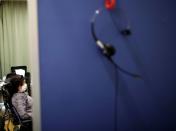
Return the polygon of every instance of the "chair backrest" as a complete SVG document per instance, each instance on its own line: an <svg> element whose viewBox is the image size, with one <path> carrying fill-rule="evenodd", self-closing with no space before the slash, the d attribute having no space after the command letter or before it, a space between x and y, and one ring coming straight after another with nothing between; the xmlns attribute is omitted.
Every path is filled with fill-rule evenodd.
<svg viewBox="0 0 176 131"><path fill-rule="evenodd" d="M13 116L13 124L16 125L20 125L18 124L22 125L22 119L21 119L19 114L16 109L12 104L10 108L10 109Z"/></svg>
<svg viewBox="0 0 176 131"><path fill-rule="evenodd" d="M3 87L3 92L2 93L5 107L8 112L9 110L13 118L13 123L14 125L18 125L22 123L21 120L20 116L16 109L15 108L12 104L12 100L11 102L12 96L12 92L11 91L12 87L10 83L6 85Z"/></svg>

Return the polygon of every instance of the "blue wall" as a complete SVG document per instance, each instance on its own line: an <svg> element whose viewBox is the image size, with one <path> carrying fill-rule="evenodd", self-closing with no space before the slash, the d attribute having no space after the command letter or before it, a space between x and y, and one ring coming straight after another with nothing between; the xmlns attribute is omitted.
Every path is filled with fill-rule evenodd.
<svg viewBox="0 0 176 131"><path fill-rule="evenodd" d="M172 0L119 0L116 10L110 13L105 11L97 20L96 28L97 34L103 41L112 43L117 49L117 53L113 58L119 65L132 72L136 72L142 75L142 80L135 79L125 75L118 71L104 58L96 47L90 32L90 23L91 17L96 9L103 6L103 0L38 0L39 22L40 57L41 87L42 123L42 131L60 130L61 131L112 131L116 130L121 131L173 131L176 127L176 75L175 77L176 69L176 55L175 51L176 47L175 29L176 17L174 13L176 10L176 1ZM118 30L130 24L132 31L132 35L128 37L123 37Z"/></svg>

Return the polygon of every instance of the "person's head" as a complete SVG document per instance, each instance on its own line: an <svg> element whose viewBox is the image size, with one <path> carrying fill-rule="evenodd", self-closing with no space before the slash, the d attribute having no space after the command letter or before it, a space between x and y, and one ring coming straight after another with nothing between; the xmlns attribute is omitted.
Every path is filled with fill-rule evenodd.
<svg viewBox="0 0 176 131"><path fill-rule="evenodd" d="M27 85L25 81L25 78L21 75L17 75L13 76L10 80L10 82L13 90L13 94L19 92L23 92L27 89Z"/></svg>

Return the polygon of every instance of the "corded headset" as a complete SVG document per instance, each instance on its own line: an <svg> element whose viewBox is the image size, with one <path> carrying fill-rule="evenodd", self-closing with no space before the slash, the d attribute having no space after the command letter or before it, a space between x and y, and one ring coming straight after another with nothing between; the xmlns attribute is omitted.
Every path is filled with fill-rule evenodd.
<svg viewBox="0 0 176 131"><path fill-rule="evenodd" d="M97 36L96 34L95 27L96 20L97 16L101 14L101 12L105 10L106 9L108 10L112 10L114 9L116 4L116 0L105 0L105 9L97 9L94 13L92 17L91 24L91 33L96 44L99 48L103 55L109 60L110 60L113 65L123 73L132 77L139 78L141 78L141 76L137 74L133 73L130 72L124 69L118 65L113 61L112 56L115 55L116 51L116 49L110 44L102 42ZM132 35L131 34L131 30L129 28L125 28L125 29L120 30L121 35L126 36Z"/></svg>

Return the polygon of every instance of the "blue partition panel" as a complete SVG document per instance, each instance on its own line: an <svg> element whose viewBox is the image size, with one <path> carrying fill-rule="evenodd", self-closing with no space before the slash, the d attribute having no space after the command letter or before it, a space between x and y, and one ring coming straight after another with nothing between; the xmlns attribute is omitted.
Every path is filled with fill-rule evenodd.
<svg viewBox="0 0 176 131"><path fill-rule="evenodd" d="M135 131L173 131L176 127L176 62L176 39L175 37L176 23L175 7L176 1L172 0L118 0L116 9L110 12L105 11L96 19L96 34L105 42L111 43L116 48L117 52L113 58L114 61L124 68L131 72L141 74L142 79L138 79L132 78L115 69L113 65L104 57L98 49L91 35L90 26L90 22L95 10L104 6L104 0L38 0L39 34L40 64L41 88L41 97L42 131ZM119 31L127 27L131 28L132 34L129 36L122 36Z"/></svg>

